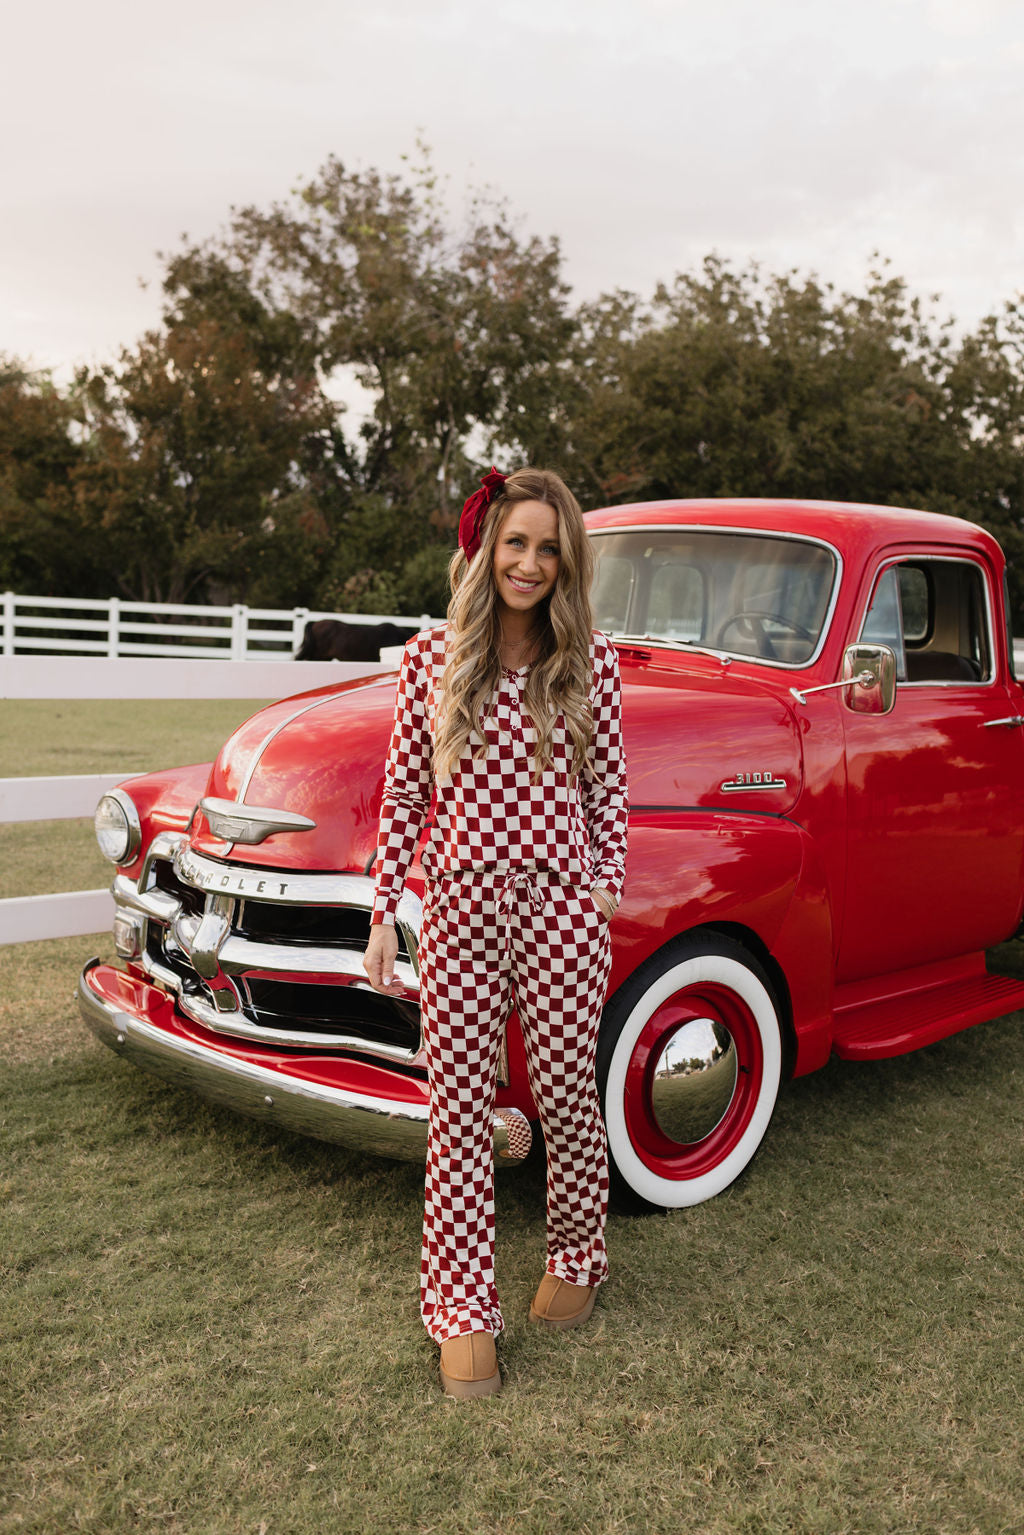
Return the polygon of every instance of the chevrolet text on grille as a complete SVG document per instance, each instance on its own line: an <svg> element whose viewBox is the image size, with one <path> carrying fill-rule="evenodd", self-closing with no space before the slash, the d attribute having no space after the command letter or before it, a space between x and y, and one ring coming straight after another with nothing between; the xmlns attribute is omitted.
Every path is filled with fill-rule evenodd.
<svg viewBox="0 0 1024 1535"><path fill-rule="evenodd" d="M285 895L288 890L288 882L272 881L262 878L252 880L226 873L218 877L213 872L183 868L181 872L188 877L190 882L204 889L217 887L239 895L254 895L266 892L270 894ZM268 886L274 887L268 890Z"/></svg>

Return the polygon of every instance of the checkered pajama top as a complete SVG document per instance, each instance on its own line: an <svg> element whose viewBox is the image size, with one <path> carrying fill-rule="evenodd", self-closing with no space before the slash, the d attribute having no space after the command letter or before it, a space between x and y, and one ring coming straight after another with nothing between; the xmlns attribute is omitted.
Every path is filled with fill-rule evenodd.
<svg viewBox="0 0 1024 1535"><path fill-rule="evenodd" d="M414 635L405 646L398 683L394 729L386 761L378 844L373 922L393 923L403 884L433 800L432 826L420 860L430 879L468 872L544 868L574 883L606 886L618 900L623 885L628 801L620 715L620 683L617 654L609 639L595 630L591 641L593 734L586 764L576 781L570 781L571 738L560 719L553 735L553 761L535 784L531 779L535 727L520 710L527 668L503 672L484 719L487 753L476 759L471 750L481 744L481 735L474 731L454 773L433 781L430 764L435 698L445 663L445 625Z"/></svg>

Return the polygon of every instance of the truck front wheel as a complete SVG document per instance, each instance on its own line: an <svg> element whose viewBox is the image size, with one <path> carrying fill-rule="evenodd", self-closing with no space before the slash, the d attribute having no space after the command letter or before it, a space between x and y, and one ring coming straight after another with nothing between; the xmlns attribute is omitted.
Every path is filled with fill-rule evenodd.
<svg viewBox="0 0 1024 1535"><path fill-rule="evenodd" d="M777 1005L764 970L740 944L716 934L697 933L680 937L646 963L612 998L605 1010L597 1052L597 1071L608 1138L613 1191L620 1206L636 1210L674 1208L701 1203L728 1187L750 1162L768 1127L777 1096L782 1066L782 1039Z"/></svg>

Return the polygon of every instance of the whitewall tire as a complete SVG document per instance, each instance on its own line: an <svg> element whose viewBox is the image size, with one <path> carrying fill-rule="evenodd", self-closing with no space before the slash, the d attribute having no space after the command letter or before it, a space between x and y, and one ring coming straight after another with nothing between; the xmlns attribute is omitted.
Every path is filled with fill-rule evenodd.
<svg viewBox="0 0 1024 1535"><path fill-rule="evenodd" d="M636 1209L677 1208L701 1203L723 1191L748 1166L765 1134L775 1106L782 1070L782 1037L778 1007L765 971L740 944L714 933L695 933L675 940L639 970L608 1003L603 1020L597 1061L614 1187L620 1203Z"/></svg>

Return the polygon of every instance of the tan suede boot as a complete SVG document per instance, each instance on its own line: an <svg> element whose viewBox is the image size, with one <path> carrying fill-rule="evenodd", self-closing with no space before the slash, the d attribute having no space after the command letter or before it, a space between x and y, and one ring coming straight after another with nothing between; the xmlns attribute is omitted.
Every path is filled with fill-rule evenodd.
<svg viewBox="0 0 1024 1535"><path fill-rule="evenodd" d="M580 1324L588 1319L593 1309L596 1295L596 1287L574 1285L551 1274L545 1273L530 1308L530 1320L555 1328L566 1329Z"/></svg>
<svg viewBox="0 0 1024 1535"><path fill-rule="evenodd" d="M456 1398L476 1398L498 1393L501 1389L501 1378L498 1369L493 1335L487 1331L460 1335L441 1344L440 1376L444 1392Z"/></svg>

